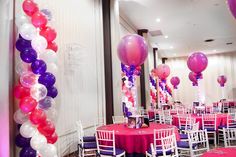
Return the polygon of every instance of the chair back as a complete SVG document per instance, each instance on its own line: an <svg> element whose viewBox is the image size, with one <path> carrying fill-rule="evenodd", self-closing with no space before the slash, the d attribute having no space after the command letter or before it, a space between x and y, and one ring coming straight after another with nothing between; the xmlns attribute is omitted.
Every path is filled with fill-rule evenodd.
<svg viewBox="0 0 236 157"><path fill-rule="evenodd" d="M113 124L124 123L125 123L125 117L123 116L112 116Z"/></svg>
<svg viewBox="0 0 236 157"><path fill-rule="evenodd" d="M229 108L228 111L228 113L236 113L236 108Z"/></svg>
<svg viewBox="0 0 236 157"><path fill-rule="evenodd" d="M161 139L162 138L169 136L174 134L174 128L170 128L168 129L157 129L159 130L154 129L154 148L156 151L156 149L159 145L160 147L162 146Z"/></svg>
<svg viewBox="0 0 236 157"><path fill-rule="evenodd" d="M78 121L76 121L76 128L78 140L78 142L82 147L84 143L83 140L84 133L82 124L80 120Z"/></svg>
<svg viewBox="0 0 236 157"><path fill-rule="evenodd" d="M236 128L223 128L224 143L224 146L227 147L236 147Z"/></svg>
<svg viewBox="0 0 236 157"><path fill-rule="evenodd" d="M216 126L216 114L203 114L202 117L202 127L203 129L207 129L209 132L210 130L215 131L217 129Z"/></svg>
<svg viewBox="0 0 236 157"><path fill-rule="evenodd" d="M175 134L174 134L161 138L162 147L163 155L164 157L168 156L168 151L171 151L171 156L174 157L178 157L178 153L177 146L176 138Z"/></svg>
<svg viewBox="0 0 236 157"><path fill-rule="evenodd" d="M199 122L195 123L192 125L192 127L191 131L198 131L199 129Z"/></svg>
<svg viewBox="0 0 236 157"><path fill-rule="evenodd" d="M186 131L192 128L192 126L196 121L196 119L187 114L183 114L185 115L179 115L178 117L179 125L179 129L184 130L182 131Z"/></svg>
<svg viewBox="0 0 236 157"><path fill-rule="evenodd" d="M228 113L227 116L227 128L236 128L236 113Z"/></svg>
<svg viewBox="0 0 236 157"><path fill-rule="evenodd" d="M189 143L190 151L190 155L191 157L200 156L205 152L209 151L209 144L207 130L199 130L195 131L189 131L188 134Z"/></svg>
<svg viewBox="0 0 236 157"><path fill-rule="evenodd" d="M97 151L99 155L102 151L103 154L112 154L114 157L116 154L115 143L115 139L114 130L112 131L96 130L96 135Z"/></svg>

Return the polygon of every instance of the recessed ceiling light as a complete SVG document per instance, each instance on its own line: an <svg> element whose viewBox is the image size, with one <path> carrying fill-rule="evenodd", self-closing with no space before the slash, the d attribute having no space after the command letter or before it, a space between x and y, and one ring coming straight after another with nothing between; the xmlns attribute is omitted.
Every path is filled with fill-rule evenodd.
<svg viewBox="0 0 236 157"><path fill-rule="evenodd" d="M175 56L176 56L176 53L172 54Z"/></svg>
<svg viewBox="0 0 236 157"><path fill-rule="evenodd" d="M156 22L160 22L161 20L162 19L158 18L157 17Z"/></svg>
<svg viewBox="0 0 236 157"><path fill-rule="evenodd" d="M164 38L167 39L168 37L168 35L165 35Z"/></svg>
<svg viewBox="0 0 236 157"><path fill-rule="evenodd" d="M173 49L175 47L171 46L170 45L170 49Z"/></svg>
<svg viewBox="0 0 236 157"><path fill-rule="evenodd" d="M213 52L217 52L217 50L213 50Z"/></svg>

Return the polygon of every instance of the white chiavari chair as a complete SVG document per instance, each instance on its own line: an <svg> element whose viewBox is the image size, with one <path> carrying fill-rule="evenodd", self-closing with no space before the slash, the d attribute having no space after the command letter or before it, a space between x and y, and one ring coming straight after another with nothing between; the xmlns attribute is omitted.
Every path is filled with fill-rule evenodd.
<svg viewBox="0 0 236 157"><path fill-rule="evenodd" d="M236 147L236 128L223 128L224 143L224 146L227 147Z"/></svg>
<svg viewBox="0 0 236 157"><path fill-rule="evenodd" d="M104 156L119 157L123 156L125 157L125 151L121 149L115 147L115 137L114 130L112 131L96 130L96 138L97 148L97 152L99 156Z"/></svg>
<svg viewBox="0 0 236 157"><path fill-rule="evenodd" d="M214 140L214 143L215 147L217 146L216 137L217 130L216 125L216 114L203 114L202 117L202 129L204 130L206 129L209 136L208 139Z"/></svg>

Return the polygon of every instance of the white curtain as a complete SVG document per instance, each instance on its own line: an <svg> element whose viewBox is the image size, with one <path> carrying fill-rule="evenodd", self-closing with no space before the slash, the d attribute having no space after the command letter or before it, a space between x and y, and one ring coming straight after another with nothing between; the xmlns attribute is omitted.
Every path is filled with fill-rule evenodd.
<svg viewBox="0 0 236 157"><path fill-rule="evenodd" d="M208 105L212 104L212 102L219 101L222 97L222 89L224 93L226 99L231 100L236 99L236 53L226 53L224 54L220 54L208 55L208 64L207 68L203 73L203 79L200 81L199 94L200 99ZM168 80L170 80L172 76L178 76L180 79L180 84L177 91L176 98L186 105L190 105L194 101L196 100L197 88L192 86L192 84L188 77L190 71L187 66L187 57L181 57L179 58L169 58L166 63L166 64L170 66L171 71L171 75L169 76ZM217 81L217 77L220 75L224 75L228 78L224 88L220 87Z"/></svg>

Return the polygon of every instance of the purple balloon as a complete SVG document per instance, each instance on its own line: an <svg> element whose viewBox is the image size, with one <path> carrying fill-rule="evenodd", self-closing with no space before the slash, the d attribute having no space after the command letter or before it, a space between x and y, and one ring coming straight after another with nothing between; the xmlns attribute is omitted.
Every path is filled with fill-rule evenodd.
<svg viewBox="0 0 236 157"><path fill-rule="evenodd" d="M177 89L178 84L179 86L180 81L179 77L175 76L176 77L172 77L170 81L174 88L175 89Z"/></svg>
<svg viewBox="0 0 236 157"><path fill-rule="evenodd" d="M36 157L37 154L35 150L30 147L23 147L25 148L21 149L20 153L20 157Z"/></svg>
<svg viewBox="0 0 236 157"><path fill-rule="evenodd" d="M38 80L38 82L46 86L46 87L50 87L54 85L56 81L56 79L54 75L48 72L45 73L41 75L40 76Z"/></svg>
<svg viewBox="0 0 236 157"><path fill-rule="evenodd" d="M54 98L58 95L58 91L56 87L52 86L53 87L47 87L47 96L49 96L53 98Z"/></svg>
<svg viewBox="0 0 236 157"><path fill-rule="evenodd" d="M231 12L234 17L235 19L236 17L236 1L234 0L228 0L228 4Z"/></svg>
<svg viewBox="0 0 236 157"><path fill-rule="evenodd" d="M188 57L187 64L189 69L197 74L198 74L205 70L208 64L208 60L205 54L201 52L196 52L192 54Z"/></svg>
<svg viewBox="0 0 236 157"><path fill-rule="evenodd" d="M36 74L42 74L46 72L47 67L46 63L42 60L35 60L31 65L32 72Z"/></svg>
<svg viewBox="0 0 236 157"><path fill-rule="evenodd" d="M36 51L32 48L26 48L25 50L20 53L20 56L23 61L27 63L31 63L35 61L37 59L37 55Z"/></svg>
<svg viewBox="0 0 236 157"><path fill-rule="evenodd" d="M15 143L16 145L17 146L21 148L25 147L29 147L30 146L30 142L31 138L26 138L24 137L20 134L18 134L15 139Z"/></svg>
<svg viewBox="0 0 236 157"><path fill-rule="evenodd" d="M24 38L18 38L18 40L16 42L16 49L21 52L25 50L27 48L31 48L31 41L23 39Z"/></svg>
<svg viewBox="0 0 236 157"><path fill-rule="evenodd" d="M191 82L192 80L193 86L197 86L198 84L197 77L195 73L194 72L190 72L189 74L189 78Z"/></svg>
<svg viewBox="0 0 236 157"><path fill-rule="evenodd" d="M148 46L144 38L136 34L132 34L134 35L128 35L122 38L118 46L118 56L121 62L126 65L131 66L131 65L136 66L143 64L148 55Z"/></svg>

